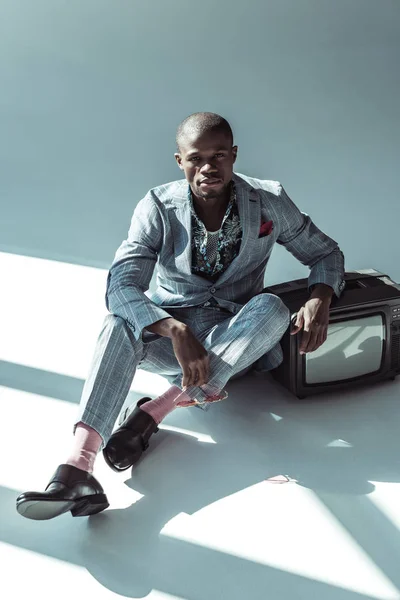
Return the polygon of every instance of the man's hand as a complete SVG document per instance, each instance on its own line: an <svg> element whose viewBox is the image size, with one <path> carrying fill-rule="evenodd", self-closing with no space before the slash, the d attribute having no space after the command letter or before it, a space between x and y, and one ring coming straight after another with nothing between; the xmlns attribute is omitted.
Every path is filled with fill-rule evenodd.
<svg viewBox="0 0 400 600"><path fill-rule="evenodd" d="M317 349L324 343L327 338L327 332L329 321L329 310L331 298L310 298L297 314L297 318L293 330L289 335L294 335L298 333L304 325L304 330L302 334L300 346L300 354L311 352Z"/></svg>
<svg viewBox="0 0 400 600"><path fill-rule="evenodd" d="M183 329L180 329L171 336L171 339L175 355L182 369L183 376L182 381L182 389L185 391L187 387L193 385L200 386L208 383L209 377L209 357L207 351L197 339L188 326Z"/></svg>

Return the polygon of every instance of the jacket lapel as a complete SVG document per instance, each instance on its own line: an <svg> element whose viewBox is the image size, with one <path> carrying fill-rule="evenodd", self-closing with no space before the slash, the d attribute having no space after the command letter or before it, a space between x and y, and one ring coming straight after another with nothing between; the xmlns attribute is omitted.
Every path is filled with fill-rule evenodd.
<svg viewBox="0 0 400 600"><path fill-rule="evenodd" d="M218 279L217 284L225 284L230 280L234 281L241 278L236 275L242 274L254 256L255 244L257 240L261 221L261 209L259 196L256 191L246 182L234 173L233 178L236 185L238 210L242 231L242 239L239 254L231 263Z"/></svg>
<svg viewBox="0 0 400 600"><path fill-rule="evenodd" d="M169 220L173 235L175 260L176 266L179 272L183 273L188 279L192 279L193 283L205 287L209 287L210 283L204 278L192 273L191 268L192 255L191 246L192 235L191 216L188 198L188 182L185 180L179 182L179 187L168 205L166 204Z"/></svg>

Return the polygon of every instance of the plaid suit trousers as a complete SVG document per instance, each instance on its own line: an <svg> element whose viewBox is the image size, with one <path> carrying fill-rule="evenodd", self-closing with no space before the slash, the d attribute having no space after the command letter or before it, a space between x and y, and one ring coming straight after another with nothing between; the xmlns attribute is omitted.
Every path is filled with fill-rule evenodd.
<svg viewBox="0 0 400 600"><path fill-rule="evenodd" d="M239 305L236 314L214 307L197 306L193 307L168 308L167 312L176 319L187 324L207 351L210 359L210 375L208 384L216 393L222 390L228 381L249 371L256 362L261 363L261 370L266 371L277 367L284 360L279 342L290 324L290 312L280 298L272 294L263 293L253 297L245 305ZM110 313L105 318L96 344L92 361L84 387L77 416L73 428L74 433L78 422L83 422L96 430L101 436L103 441L102 448L107 443L130 389L137 368L165 376L171 384L182 388L182 370L174 354L171 338L149 335L151 342L146 342L146 331L136 340L127 321ZM202 402L207 398L202 387L192 385L185 392L192 398Z"/></svg>

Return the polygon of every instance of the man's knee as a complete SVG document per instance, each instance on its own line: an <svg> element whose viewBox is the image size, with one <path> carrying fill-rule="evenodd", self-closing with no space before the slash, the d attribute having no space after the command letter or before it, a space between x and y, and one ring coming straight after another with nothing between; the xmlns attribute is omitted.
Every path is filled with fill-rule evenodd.
<svg viewBox="0 0 400 600"><path fill-rule="evenodd" d="M116 331L124 331L128 333L133 335L128 320L114 314L109 313L105 317L104 321L103 328L108 328L115 332Z"/></svg>
<svg viewBox="0 0 400 600"><path fill-rule="evenodd" d="M273 294L266 293L262 293L253 297L249 302L252 306L258 310L264 315L269 313L273 314L274 320L278 318L289 325L290 319L290 310L281 299L277 296Z"/></svg>

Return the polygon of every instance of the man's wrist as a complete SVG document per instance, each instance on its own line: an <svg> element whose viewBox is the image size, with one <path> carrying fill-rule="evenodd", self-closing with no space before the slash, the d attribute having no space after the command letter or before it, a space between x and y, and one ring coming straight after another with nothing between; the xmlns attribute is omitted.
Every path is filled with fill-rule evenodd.
<svg viewBox="0 0 400 600"><path fill-rule="evenodd" d="M311 292L310 298L318 298L322 299L331 300L334 293L334 291L332 287L326 284L321 283L313 286L313 288Z"/></svg>
<svg viewBox="0 0 400 600"><path fill-rule="evenodd" d="M162 336L171 338L180 333L185 331L188 327L187 325L172 317L167 317L156 322L144 328L153 333L158 334Z"/></svg>

